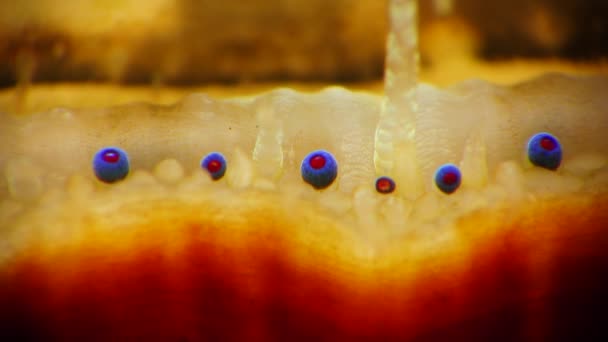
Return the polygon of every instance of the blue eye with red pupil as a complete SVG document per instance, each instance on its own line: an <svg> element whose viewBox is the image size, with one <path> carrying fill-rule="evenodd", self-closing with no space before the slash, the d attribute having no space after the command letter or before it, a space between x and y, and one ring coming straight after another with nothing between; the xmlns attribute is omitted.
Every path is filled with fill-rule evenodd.
<svg viewBox="0 0 608 342"><path fill-rule="evenodd" d="M451 194L457 190L461 183L461 173L459 169L455 165L451 164L446 164L440 167L439 167L435 174L435 183L439 190L447 194Z"/></svg>
<svg viewBox="0 0 608 342"><path fill-rule="evenodd" d="M101 181L107 183L113 183L122 180L128 175L130 167L127 153L116 147L107 147L98 151L93 158L93 169L96 177Z"/></svg>
<svg viewBox="0 0 608 342"><path fill-rule="evenodd" d="M560 166L562 158L562 149L560 143L552 134L542 132L534 135L528 142L528 157L531 163L537 166L551 170L555 170Z"/></svg>
<svg viewBox="0 0 608 342"><path fill-rule="evenodd" d="M382 194L388 194L394 192L396 185L394 181L389 177L385 176L383 176L376 179L375 185L377 192L381 193Z"/></svg>
<svg viewBox="0 0 608 342"><path fill-rule="evenodd" d="M226 161L224 157L221 153L216 152L212 152L203 158L201 162L201 167L208 172L213 180L218 180L224 176L226 169L227 165Z"/></svg>
<svg viewBox="0 0 608 342"><path fill-rule="evenodd" d="M317 150L307 155L302 162L301 169L302 178L307 183L319 190L324 189L330 186L336 178L337 174L337 163L334 157L329 153L323 150Z"/></svg>

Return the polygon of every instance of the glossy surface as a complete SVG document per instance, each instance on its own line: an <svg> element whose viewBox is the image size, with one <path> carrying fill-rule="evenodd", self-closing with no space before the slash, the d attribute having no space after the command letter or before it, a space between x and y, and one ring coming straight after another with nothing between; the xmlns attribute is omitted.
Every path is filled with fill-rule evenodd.
<svg viewBox="0 0 608 342"><path fill-rule="evenodd" d="M457 190L461 183L461 173L458 167L452 164L446 164L438 168L435 175L435 183L438 189L444 193L449 194L453 193Z"/></svg>
<svg viewBox="0 0 608 342"><path fill-rule="evenodd" d="M226 160L224 156L220 153L216 152L212 152L203 158L201 162L201 167L207 171L210 175L213 180L219 180L224 176L227 166Z"/></svg>
<svg viewBox="0 0 608 342"><path fill-rule="evenodd" d="M337 163L334 157L329 152L322 150L318 150L311 153L302 161L301 170L302 177L305 182L311 185L316 189L324 189L330 186L336 178L338 169Z"/></svg>
<svg viewBox="0 0 608 342"><path fill-rule="evenodd" d="M107 147L98 151L93 158L93 169L96 177L101 181L107 183L113 183L123 179L129 174L130 164L126 152L116 147Z"/></svg>
<svg viewBox="0 0 608 342"><path fill-rule="evenodd" d="M556 137L548 133L543 132L535 135L529 140L527 149L530 162L536 166L552 170L556 170L560 166L562 158L562 149L560 144Z"/></svg>
<svg viewBox="0 0 608 342"><path fill-rule="evenodd" d="M382 194L388 194L394 192L396 185L392 178L385 176L381 176L383 177L380 177L376 180L375 185L376 191Z"/></svg>

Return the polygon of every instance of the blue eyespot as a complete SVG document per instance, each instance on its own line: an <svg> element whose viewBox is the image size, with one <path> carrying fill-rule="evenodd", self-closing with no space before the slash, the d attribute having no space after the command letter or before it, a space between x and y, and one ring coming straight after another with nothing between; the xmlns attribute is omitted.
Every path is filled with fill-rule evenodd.
<svg viewBox="0 0 608 342"><path fill-rule="evenodd" d="M560 143L553 135L544 132L535 134L528 142L528 157L531 163L537 166L551 170L555 170L560 166L562 158L562 149Z"/></svg>
<svg viewBox="0 0 608 342"><path fill-rule="evenodd" d="M201 162L201 167L208 172L213 180L218 180L224 176L226 169L227 165L226 161L224 157L221 153L216 152L212 152L203 158Z"/></svg>
<svg viewBox="0 0 608 342"><path fill-rule="evenodd" d="M451 194L457 190L461 183L461 173L459 169L455 165L451 164L446 164L440 167L439 167L435 174L435 183L439 190L447 194Z"/></svg>
<svg viewBox="0 0 608 342"><path fill-rule="evenodd" d="M122 180L128 175L130 166L129 165L129 160L125 151L115 147L107 147L98 151L93 158L93 169L96 176L100 181L107 183L113 183Z"/></svg>
<svg viewBox="0 0 608 342"><path fill-rule="evenodd" d="M303 180L311 185L316 189L323 189L329 187L335 179L337 175L337 163L334 157L329 153L323 150L317 150L306 156L302 162L301 167L301 172Z"/></svg>
<svg viewBox="0 0 608 342"><path fill-rule="evenodd" d="M396 185L392 178L385 176L383 176L376 179L375 185L377 192L381 193L382 194L388 194L394 192Z"/></svg>

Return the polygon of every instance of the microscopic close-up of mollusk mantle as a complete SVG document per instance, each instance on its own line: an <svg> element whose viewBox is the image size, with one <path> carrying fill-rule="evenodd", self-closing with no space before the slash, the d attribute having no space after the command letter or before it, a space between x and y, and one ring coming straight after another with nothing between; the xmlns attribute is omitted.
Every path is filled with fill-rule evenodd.
<svg viewBox="0 0 608 342"><path fill-rule="evenodd" d="M608 7L600 0L483 1L479 0L307 0L273 1L110 0L99 2L29 0L0 2L0 86L0 341L608 341L608 138Z"/></svg>

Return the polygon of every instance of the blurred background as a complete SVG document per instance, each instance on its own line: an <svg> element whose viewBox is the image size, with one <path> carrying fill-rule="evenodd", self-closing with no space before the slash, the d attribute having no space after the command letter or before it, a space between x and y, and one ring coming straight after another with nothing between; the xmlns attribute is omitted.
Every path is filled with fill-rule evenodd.
<svg viewBox="0 0 608 342"><path fill-rule="evenodd" d="M302 82L345 83L374 81L382 79L385 48L387 0L128 0L0 0L0 87L12 87L21 82L42 82L88 81L128 84L198 85L207 83L232 84L293 81ZM604 61L608 55L608 0L423 0L419 1L422 73L433 81L433 69L465 57L491 62L544 59L572 61L581 64ZM444 82L449 83L468 76L464 75Z"/></svg>
<svg viewBox="0 0 608 342"><path fill-rule="evenodd" d="M134 102L172 104L194 92L202 92L216 98L253 95L281 86L303 91L316 91L331 84L381 94L387 29L388 0L33 0L0 0L0 113L29 114L60 107L77 108L98 108ZM419 0L419 19L420 81L446 87L470 78L477 78L500 84L511 84L527 80L548 72L562 72L575 75L608 75L608 0Z"/></svg>

